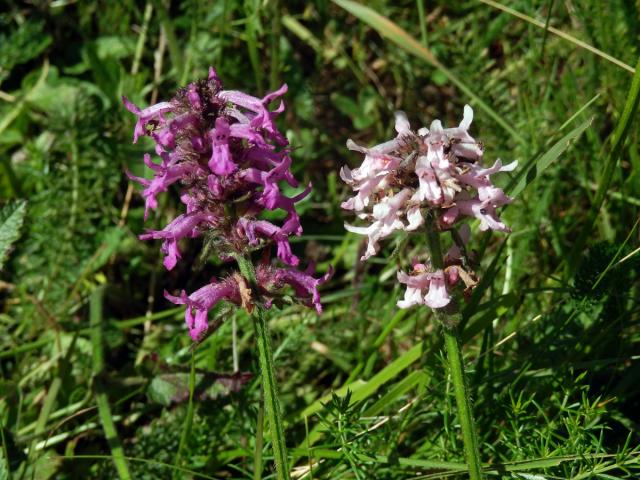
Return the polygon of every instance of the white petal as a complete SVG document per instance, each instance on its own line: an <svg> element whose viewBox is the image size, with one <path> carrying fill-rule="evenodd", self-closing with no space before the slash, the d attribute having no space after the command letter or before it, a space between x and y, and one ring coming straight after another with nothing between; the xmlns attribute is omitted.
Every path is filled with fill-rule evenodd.
<svg viewBox="0 0 640 480"><path fill-rule="evenodd" d="M355 143L352 139L348 139L346 143L346 145L349 150L356 151L363 153L367 153L367 149Z"/></svg>
<svg viewBox="0 0 640 480"><path fill-rule="evenodd" d="M397 302L397 306L403 309L408 308L412 306L422 304L422 299L421 290L409 287L408 287L405 293L404 299Z"/></svg>
<svg viewBox="0 0 640 480"><path fill-rule="evenodd" d="M407 219L409 223L405 230L409 231L415 230L424 224L424 219L418 206L410 208L407 212Z"/></svg>
<svg viewBox="0 0 640 480"><path fill-rule="evenodd" d="M368 235L371 230L372 226L366 227L359 227L351 225L344 223L344 227L347 231L358 234L367 235Z"/></svg>
<svg viewBox="0 0 640 480"><path fill-rule="evenodd" d="M460 129L468 130L473 120L473 110L470 105L465 105L464 108L463 120L461 122L459 126Z"/></svg>
<svg viewBox="0 0 640 480"><path fill-rule="evenodd" d="M404 111L396 111L394 115L395 115L395 130L400 134L410 134L410 125L407 117Z"/></svg>
<svg viewBox="0 0 640 480"><path fill-rule="evenodd" d="M442 133L444 131L442 126L441 121L436 119L431 124L430 129L430 133L433 135Z"/></svg>
<svg viewBox="0 0 640 480"><path fill-rule="evenodd" d="M382 220L386 217L391 213L392 213L392 209L388 201L384 201L373 206L373 217L378 220Z"/></svg>
<svg viewBox="0 0 640 480"><path fill-rule="evenodd" d="M516 167L517 169L518 164L518 160L516 160L508 164L501 167L500 171L507 172L515 170Z"/></svg>

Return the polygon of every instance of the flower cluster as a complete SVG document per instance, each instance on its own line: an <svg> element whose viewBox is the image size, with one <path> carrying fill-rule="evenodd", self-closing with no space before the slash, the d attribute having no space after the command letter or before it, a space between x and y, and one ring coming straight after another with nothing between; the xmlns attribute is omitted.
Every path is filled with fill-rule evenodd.
<svg viewBox="0 0 640 480"><path fill-rule="evenodd" d="M344 225L349 232L367 235L368 243L362 261L377 253L380 240L399 230L412 232L424 225L426 215L434 217L437 230L453 229L454 224L467 216L480 220L480 230L489 229L508 232L508 227L497 217L496 210L512 200L491 183L491 176L499 172L512 171L517 165L517 161L504 166L499 159L488 169L480 164L483 154L483 146L467 133L473 118L473 110L467 104L464 108L463 120L458 127L445 129L439 120L434 120L430 127L412 131L405 113L396 112L395 127L397 135L394 139L370 148L361 147L351 140L346 143L348 148L364 154L365 158L360 167L352 170L345 166L341 169L340 176L357 194L342 204L342 208L354 211L359 218L370 222L368 226ZM399 273L398 280L407 286L406 298L397 305L402 308L418 304L424 304L436 309L448 305L451 299L447 290L461 278L470 287L473 283L472 272L466 272L462 267L461 245L454 245L447 255L445 268L432 271L428 265L416 263L411 274Z"/></svg>
<svg viewBox="0 0 640 480"><path fill-rule="evenodd" d="M257 273L261 297L268 308L285 285L291 285L300 301L322 311L317 287L328 278L315 279L309 271L303 272L296 269L300 261L292 252L289 242L290 235L301 235L302 229L295 204L310 194L310 185L301 193L293 197L286 196L279 186L284 182L293 187L299 186L290 169L291 159L287 141L275 124L275 118L285 109L282 100L274 110L268 107L288 90L286 85L260 99L239 91L224 90L215 70L210 69L208 79L195 82L178 91L172 100L141 109L123 97L124 106L138 118L134 132L134 143L143 135L154 140L159 163L154 162L149 154L145 154L144 162L153 173L153 179L128 176L144 186L145 217L158 206L157 196L176 182L182 186L181 200L186 210L161 230L147 232L139 237L144 240L161 239L165 268L172 270L181 257L179 244L182 239L203 236L216 247L221 258L225 260L236 255L244 255L270 242L277 244L277 256L288 268L277 268L264 264L258 266ZM239 274L234 274L223 280L212 282L188 296L184 291L179 297L165 294L170 301L187 306L185 318L193 339L197 340L207 331L207 312L221 299L240 305L247 305L245 292L249 291ZM282 210L285 217L281 226L258 217L265 210Z"/></svg>

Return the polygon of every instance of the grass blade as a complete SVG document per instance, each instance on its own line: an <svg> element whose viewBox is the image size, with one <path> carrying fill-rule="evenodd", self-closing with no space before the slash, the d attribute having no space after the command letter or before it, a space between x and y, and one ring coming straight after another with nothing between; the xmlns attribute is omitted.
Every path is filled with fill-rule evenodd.
<svg viewBox="0 0 640 480"><path fill-rule="evenodd" d="M102 319L103 287L99 287L92 293L90 303L91 337L93 358L92 362L96 403L98 408L99 415L107 441L111 450L113 461L120 479L124 480L128 480L132 478L129 472L124 453L111 412L107 394L100 378L104 368L103 342L102 335Z"/></svg>
<svg viewBox="0 0 640 480"><path fill-rule="evenodd" d="M530 184L535 180L555 161L568 149L593 122L593 117L578 126L563 137L557 142L544 154L537 159L531 160L524 168L520 169L506 190L510 196L516 197Z"/></svg>
<svg viewBox="0 0 640 480"><path fill-rule="evenodd" d="M611 149L606 161L603 174L598 185L597 191L586 221L576 242L575 243L568 261L569 267L573 272L578 265L578 260L588 237L591 234L594 223L603 204L613 177L614 171L622 153L622 148L627 137L640 100L640 60L639 58L622 114L610 138L611 144Z"/></svg>
<svg viewBox="0 0 640 480"><path fill-rule="evenodd" d="M546 28L550 32L561 38L570 42L577 46L587 50L604 59L634 74L638 70L623 62L600 50L556 28L549 26L547 27L545 23L492 0L478 0L487 5L500 10L522 20L544 29Z"/></svg>
<svg viewBox="0 0 640 480"><path fill-rule="evenodd" d="M158 0L154 0L154 5L158 14L162 28L163 28L167 39L167 43L172 64L172 66L175 70L175 79L181 79L184 66L184 57L183 50L178 42L171 16L163 2Z"/></svg>
<svg viewBox="0 0 640 480"><path fill-rule="evenodd" d="M180 462L182 453L186 447L187 442L191 432L193 422L194 410L193 396L195 388L195 358L192 351L190 374L189 379L189 396L185 422L181 435L179 444L174 463L174 467L180 467ZM173 478L177 478L176 475L178 471L177 468L174 472Z"/></svg>
<svg viewBox="0 0 640 480"><path fill-rule="evenodd" d="M342 396L346 394L347 389L352 392L352 402L357 402L366 399L372 395L384 384L395 378L407 368L421 358L423 353L432 349L425 350L423 343L419 343L404 353L384 368L368 381L355 382L335 390L335 394ZM317 400L302 411L298 417L299 420L308 417L321 410L324 404L331 400L333 394L329 394Z"/></svg>
<svg viewBox="0 0 640 480"><path fill-rule="evenodd" d="M260 7L259 2L254 1L246 3L247 16L245 26L246 43L248 50L250 62L253 69L257 87L260 95L264 94L264 88L263 71L260 62L258 39L258 34L261 30L260 21Z"/></svg>
<svg viewBox="0 0 640 480"><path fill-rule="evenodd" d="M470 103L476 105L487 113L490 117L516 140L524 143L524 138L503 118L477 95L463 82L437 59L433 53L403 29L396 24L372 9L356 2L349 0L331 0L336 4L361 20L377 31L382 36L388 39L409 53L426 61L441 71L449 81L456 86L471 99Z"/></svg>

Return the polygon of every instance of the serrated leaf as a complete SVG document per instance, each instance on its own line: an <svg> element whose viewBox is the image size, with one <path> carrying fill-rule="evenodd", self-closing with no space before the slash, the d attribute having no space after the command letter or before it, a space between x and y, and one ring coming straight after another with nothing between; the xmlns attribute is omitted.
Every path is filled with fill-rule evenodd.
<svg viewBox="0 0 640 480"><path fill-rule="evenodd" d="M205 373L199 373L195 375L195 379L196 389L195 394L198 398L203 399L208 398L212 399L227 395L231 392L236 392L240 390L244 384L251 380L252 376L249 372L240 372L229 374L210 372ZM177 373L165 373L155 376L150 383L147 392L149 399L164 406L168 406L174 403L182 403L189 399L189 373Z"/></svg>
<svg viewBox="0 0 640 480"><path fill-rule="evenodd" d="M188 396L188 374L168 374L156 376L151 382L147 392L151 400L165 406L169 406L171 403Z"/></svg>
<svg viewBox="0 0 640 480"><path fill-rule="evenodd" d="M21 200L5 206L0 211L0 269L2 269L5 260L12 245L19 237L20 233L20 229L24 221L24 217L26 213L26 202Z"/></svg>

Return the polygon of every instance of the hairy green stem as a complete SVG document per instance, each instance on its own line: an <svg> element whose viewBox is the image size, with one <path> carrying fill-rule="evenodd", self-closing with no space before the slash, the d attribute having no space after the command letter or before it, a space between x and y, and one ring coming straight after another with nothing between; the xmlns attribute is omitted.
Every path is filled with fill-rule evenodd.
<svg viewBox="0 0 640 480"><path fill-rule="evenodd" d="M472 403L470 398L460 345L459 325L457 321L450 321L445 313L434 310L434 314L442 324L450 370L454 388L459 419L461 425L466 461L468 468L470 480L479 480L483 479L478 443L472 411ZM433 268L438 269L444 268L444 262L442 254L439 233L434 222L430 219L427 223L427 239Z"/></svg>
<svg viewBox="0 0 640 480"><path fill-rule="evenodd" d="M478 443L472 411L471 404L460 346L460 340L457 326L453 327L445 327L443 328L450 370L453 383L458 411L459 418L462 430L466 461L468 465L470 480L479 480L483 478Z"/></svg>
<svg viewBox="0 0 640 480"><path fill-rule="evenodd" d="M273 355L266 319L265 310L261 305L253 305L252 317L258 349L264 396L264 405L270 428L277 478L279 480L289 480L289 474L286 445L278 397ZM241 273L250 285L252 292L257 292L257 285L255 271L250 259L241 255L235 255Z"/></svg>
<svg viewBox="0 0 640 480"><path fill-rule="evenodd" d="M253 480L261 480L263 467L262 456L263 447L264 411L264 396L261 392L260 403L256 424L256 437L255 441L254 464L254 473Z"/></svg>

